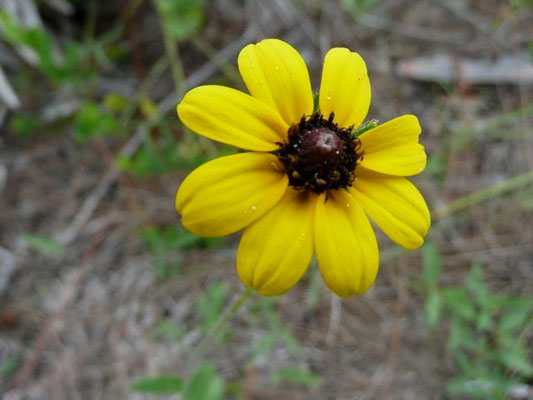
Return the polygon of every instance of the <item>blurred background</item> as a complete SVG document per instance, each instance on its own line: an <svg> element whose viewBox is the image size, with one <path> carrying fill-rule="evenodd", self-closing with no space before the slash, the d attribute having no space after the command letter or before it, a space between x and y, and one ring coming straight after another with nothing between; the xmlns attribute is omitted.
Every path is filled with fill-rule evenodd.
<svg viewBox="0 0 533 400"><path fill-rule="evenodd" d="M189 0L0 0L0 397L6 399L121 399L170 398L193 400L244 399L533 399L533 3L529 0ZM174 209L174 192L188 172L205 161L236 151L188 132L177 119L175 107L187 89L211 82L246 90L236 68L237 53L247 44L268 37L279 37L295 46L307 61L314 88L318 88L323 57L330 47L345 46L360 53L367 63L372 86L372 104L368 117L384 122L407 112L418 116L423 128L421 139L428 153L427 171L413 179L429 203L434 221L425 245L418 251L406 252L378 233L382 261L376 284L367 294L340 302L325 288L315 264L293 290L279 298L252 297L204 357L194 357L194 350L242 288L234 268L238 235L209 241L185 232Z"/></svg>

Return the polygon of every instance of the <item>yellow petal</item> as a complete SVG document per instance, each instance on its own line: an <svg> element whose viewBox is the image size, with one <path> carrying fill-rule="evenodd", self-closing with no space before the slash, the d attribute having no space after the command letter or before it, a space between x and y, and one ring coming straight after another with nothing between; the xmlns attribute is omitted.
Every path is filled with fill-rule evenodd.
<svg viewBox="0 0 533 400"><path fill-rule="evenodd" d="M302 116L311 114L313 110L313 98L310 80L307 68L304 61L300 55L292 46L278 39L267 39L255 44L251 44L245 47L240 53L238 59L239 70L248 89L252 96L266 103L276 110L282 116L286 123L290 125L299 121Z"/></svg>
<svg viewBox="0 0 533 400"><path fill-rule="evenodd" d="M316 210L315 235L315 245L317 258L321 273L326 283L331 290L341 297L349 297L353 295L361 295L371 287L377 274L379 263L379 257L377 243L375 235L367 217L356 200L350 193L344 190L333 190L328 192L327 201L324 193L319 197Z"/></svg>
<svg viewBox="0 0 533 400"><path fill-rule="evenodd" d="M417 118L412 115L405 115L387 122L368 131L359 136L361 143L361 150L363 153L362 167L386 174L402 176L409 176L418 174L425 168L426 162L426 156L424 148L418 141L421 132L421 128Z"/></svg>
<svg viewBox="0 0 533 400"><path fill-rule="evenodd" d="M282 141L288 130L288 126L278 114L269 106L247 94L231 88L211 85L197 87L191 90L185 95L182 101L177 107L178 116L184 124L195 132L208 138L244 149L259 151L272 151L280 147L275 143Z"/></svg>
<svg viewBox="0 0 533 400"><path fill-rule="evenodd" d="M237 266L239 277L245 285L256 290L262 295L270 296L282 294L295 285L305 272L309 265L313 254L313 242L314 220L317 195L311 192L299 191L289 188L284 196L272 210L254 223L245 229L239 247L237 255Z"/></svg>
<svg viewBox="0 0 533 400"><path fill-rule="evenodd" d="M180 186L176 197L176 209L182 216L182 223L190 231L200 236L213 237L223 236L238 231L268 212L279 200L285 192L288 185L287 177L282 171L282 166L277 157L271 154L250 152L219 158L209 162L194 170L183 182Z"/></svg>
<svg viewBox="0 0 533 400"><path fill-rule="evenodd" d="M371 90L365 63L360 55L345 48L333 48L326 55L323 68L319 100L319 106L320 110L326 119L333 112L335 115L334 121L342 127L346 128L352 126L357 127L362 123L366 116L370 105L371 95Z"/></svg>
<svg viewBox="0 0 533 400"><path fill-rule="evenodd" d="M424 199L415 186L405 178L381 174L358 167L355 173L357 177L350 191L362 207L365 212L383 231L389 238L401 246L408 249L416 249L422 245L430 225L430 214Z"/></svg>

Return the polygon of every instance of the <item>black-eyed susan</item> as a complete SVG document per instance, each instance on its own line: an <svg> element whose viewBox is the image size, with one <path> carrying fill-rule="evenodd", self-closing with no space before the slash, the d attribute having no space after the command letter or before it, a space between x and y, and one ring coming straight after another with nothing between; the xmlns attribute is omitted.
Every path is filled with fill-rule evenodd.
<svg viewBox="0 0 533 400"><path fill-rule="evenodd" d="M244 229L237 255L237 270L242 283L263 295L278 295L288 290L303 276L315 253L323 279L332 291L343 297L362 294L372 286L378 270L378 246L369 218L400 246L409 249L419 248L430 226L430 215L422 194L404 177L420 173L427 163L424 147L417 142L421 129L416 116L405 115L380 125L360 129L369 109L371 92L366 66L360 55L345 48L333 48L326 54L316 111L307 67L298 52L288 44L276 39L268 39L245 47L238 57L239 70L251 95L223 86L201 86L189 91L177 107L178 115L183 123L198 134L249 151L210 161L193 171L180 185L176 198L176 207L186 228L200 236L219 237Z"/></svg>

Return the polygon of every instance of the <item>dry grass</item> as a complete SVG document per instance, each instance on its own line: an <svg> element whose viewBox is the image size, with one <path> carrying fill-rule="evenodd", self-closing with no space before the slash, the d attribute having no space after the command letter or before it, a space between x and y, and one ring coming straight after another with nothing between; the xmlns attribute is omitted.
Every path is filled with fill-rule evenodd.
<svg viewBox="0 0 533 400"><path fill-rule="evenodd" d="M0 166L7 168L7 180L0 193L0 245L14 258L16 267L0 297L0 363L15 357L21 365L3 381L4 399L139 399L144 397L129 390L129 382L136 377L166 373L185 375L190 367L184 360L203 334L198 328L199 317L194 305L211 282L224 282L234 294L241 286L235 272L236 236L217 249L178 250L173 256L181 260L181 276L158 281L153 270L154 259L137 236L141 226L179 225L173 206L174 192L187 171L176 171L157 178L143 179L117 171L112 156L121 148L116 142L92 142L84 146L74 145L68 135L41 135L31 140L21 139L7 129L0 140ZM207 10L207 22L201 34L216 49L221 60L205 58L190 42L183 45L182 55L189 86L221 78L220 60L235 66L238 49L245 43L271 36L283 38L299 49L307 60L315 86L318 82L323 55L331 46L340 45L359 51L367 61L373 89L373 102L369 116L384 121L406 112L418 115L423 128L422 141L436 164L429 171L414 179L433 209L441 209L429 235L443 254L446 283L460 282L473 260L481 261L491 287L497 292L529 297L533 292L533 215L531 183L499 193L491 193L476 204L467 203L450 216L441 208L477 190L507 182L513 177L533 170L532 86L495 83L472 87L458 75L454 83L420 82L397 75L397 62L442 52L460 62L463 57L495 59L510 54L525 54L531 35L533 11L516 12L504 1L437 2L407 0L381 1L356 23L337 2L275 0L270 2L217 0ZM230 341L213 349L208 355L226 380L244 388L242 399L445 399L445 382L454 367L442 350L443 336L429 337L423 317L420 253L398 250L384 236L379 237L382 254L381 270L374 288L367 295L331 305L329 293L320 281L318 307L309 308L309 277L276 302L277 315L302 347L295 354L281 341L252 365L246 364L251 352L270 329L265 319L252 326L250 313L243 312L233 321ZM151 4L144 4L132 20L131 63L113 77L118 87L138 87L141 77L164 51ZM69 233L65 255L46 255L28 248L21 236L28 232L61 239L81 213L87 212L87 198L97 200L78 230ZM323 379L317 388L271 384L270 373L287 364L306 365ZM168 110L179 100L167 89L173 85L167 72L149 94ZM179 342L154 336L163 318L185 329ZM117 13L115 4L101 5L104 20ZM529 114L504 118L510 111L529 107ZM330 310L340 313L331 327ZM261 300L256 297L247 304L248 309ZM52 101L58 93L45 93ZM466 5L458 12L455 3Z"/></svg>

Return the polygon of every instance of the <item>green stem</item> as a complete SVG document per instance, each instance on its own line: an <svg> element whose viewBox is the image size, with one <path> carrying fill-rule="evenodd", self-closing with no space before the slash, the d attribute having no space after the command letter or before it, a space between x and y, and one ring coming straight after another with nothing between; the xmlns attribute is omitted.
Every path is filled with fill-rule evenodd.
<svg viewBox="0 0 533 400"><path fill-rule="evenodd" d="M184 82L185 84L185 75L179 52L178 43L169 31L168 32L165 16L161 8L159 0L155 0L154 2L159 15L160 22L163 35L165 50L167 56L170 64L175 87L177 91L177 99L179 99L183 96L185 89Z"/></svg>
<svg viewBox="0 0 533 400"><path fill-rule="evenodd" d="M533 171L530 171L511 178L500 183L479 190L449 203L433 212L433 219L438 220L442 219L479 203L483 202L492 198L526 185L533 181Z"/></svg>
<svg viewBox="0 0 533 400"><path fill-rule="evenodd" d="M252 289L247 287L239 297L233 301L233 302L226 313L222 315L215 325L208 334L207 334L199 345L195 354L198 359L208 352L210 348L214 341L221 332L225 329L228 324L237 313L241 307L251 295L253 293Z"/></svg>

